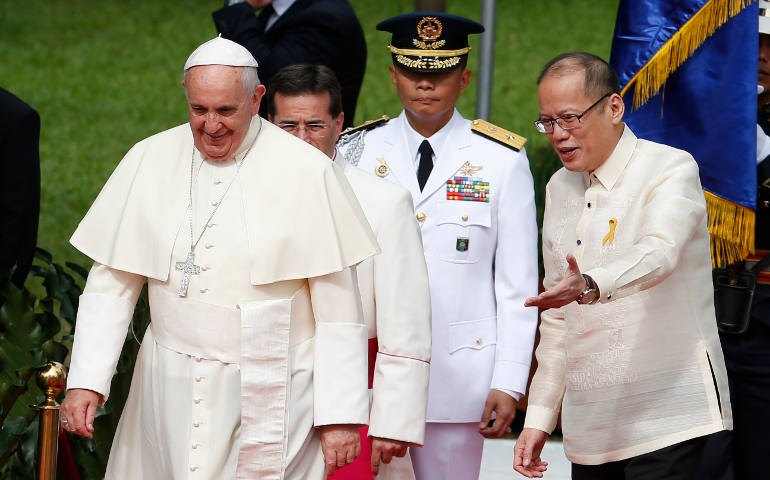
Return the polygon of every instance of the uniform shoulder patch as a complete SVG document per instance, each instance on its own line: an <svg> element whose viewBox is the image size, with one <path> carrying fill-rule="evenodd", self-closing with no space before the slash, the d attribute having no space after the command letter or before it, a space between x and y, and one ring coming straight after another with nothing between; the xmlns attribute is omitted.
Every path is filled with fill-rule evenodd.
<svg viewBox="0 0 770 480"><path fill-rule="evenodd" d="M387 115L382 115L379 119L369 120L360 125L349 128L340 133L341 137L362 131L367 131L381 126L391 119Z"/></svg>
<svg viewBox="0 0 770 480"><path fill-rule="evenodd" d="M526 138L508 130L504 129L482 119L476 119L471 122L471 127L473 132L483 136L508 147L518 151L523 147L527 140Z"/></svg>

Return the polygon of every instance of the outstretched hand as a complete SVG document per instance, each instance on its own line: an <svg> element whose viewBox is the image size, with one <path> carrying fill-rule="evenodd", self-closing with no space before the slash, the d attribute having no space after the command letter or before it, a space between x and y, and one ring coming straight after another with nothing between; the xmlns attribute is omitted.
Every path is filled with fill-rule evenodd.
<svg viewBox="0 0 770 480"><path fill-rule="evenodd" d="M578 296L586 289L586 283L581 273L576 260L572 254L568 254L566 258L568 265L567 271L562 279L552 288L541 293L536 297L531 297L525 300L525 307L534 306L539 307L543 309L558 308L577 300Z"/></svg>

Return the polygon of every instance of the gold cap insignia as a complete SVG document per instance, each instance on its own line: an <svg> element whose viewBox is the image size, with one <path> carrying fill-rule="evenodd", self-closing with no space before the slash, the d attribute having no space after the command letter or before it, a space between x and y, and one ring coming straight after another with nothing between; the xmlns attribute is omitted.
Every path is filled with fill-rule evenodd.
<svg viewBox="0 0 770 480"><path fill-rule="evenodd" d="M423 17L417 24L417 33L420 38L425 41L436 41L441 35L443 27L440 21L435 17L429 16L427 17Z"/></svg>

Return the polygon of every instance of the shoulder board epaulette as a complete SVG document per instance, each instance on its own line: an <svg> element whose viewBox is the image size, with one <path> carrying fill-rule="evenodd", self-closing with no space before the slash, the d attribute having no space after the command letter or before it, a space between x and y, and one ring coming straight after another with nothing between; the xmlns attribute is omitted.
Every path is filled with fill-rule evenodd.
<svg viewBox="0 0 770 480"><path fill-rule="evenodd" d="M518 151L523 147L527 140L526 138L515 133L492 124L482 119L474 119L471 125L472 131L515 150Z"/></svg>
<svg viewBox="0 0 770 480"><path fill-rule="evenodd" d="M341 136L348 135L360 131L367 131L378 127L384 124L391 119L387 115L382 115L379 119L369 120L360 125L349 128L342 132L341 131Z"/></svg>

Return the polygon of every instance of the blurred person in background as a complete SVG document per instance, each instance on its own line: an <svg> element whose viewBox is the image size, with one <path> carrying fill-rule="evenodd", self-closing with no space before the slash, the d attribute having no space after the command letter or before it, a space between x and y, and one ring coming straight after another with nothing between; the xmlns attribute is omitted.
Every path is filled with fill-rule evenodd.
<svg viewBox="0 0 770 480"><path fill-rule="evenodd" d="M19 288L23 285L31 266L34 255L37 237L40 197L40 171L39 152L40 118L35 110L13 94L0 87L0 285L9 279Z"/></svg>
<svg viewBox="0 0 770 480"><path fill-rule="evenodd" d="M259 62L259 75L264 85L268 87L273 76L281 68L287 65L303 63L325 65L334 71L341 85L345 128L352 125L366 65L367 50L362 28L354 11L347 0L226 0L224 8L214 12L213 17L217 29L224 37L245 46ZM264 104L260 110L260 115L267 117ZM255 10L260 10L259 16L255 16Z"/></svg>

